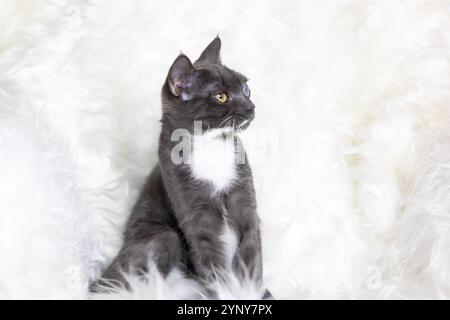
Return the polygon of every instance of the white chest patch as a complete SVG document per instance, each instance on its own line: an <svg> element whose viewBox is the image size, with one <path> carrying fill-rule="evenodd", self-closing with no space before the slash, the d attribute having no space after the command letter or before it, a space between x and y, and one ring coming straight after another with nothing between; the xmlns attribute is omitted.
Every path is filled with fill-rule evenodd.
<svg viewBox="0 0 450 320"><path fill-rule="evenodd" d="M191 161L191 166L192 174L195 179L201 180L209 182L213 186L214 192L222 191L231 185L237 176L236 170L234 138L230 138L224 139L210 133L208 134L194 136L193 141L193 151Z"/></svg>

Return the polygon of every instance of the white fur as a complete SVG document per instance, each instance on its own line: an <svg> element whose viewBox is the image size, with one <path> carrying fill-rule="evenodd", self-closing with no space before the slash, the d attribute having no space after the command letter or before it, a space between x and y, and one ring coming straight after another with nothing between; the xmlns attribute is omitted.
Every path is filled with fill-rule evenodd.
<svg viewBox="0 0 450 320"><path fill-rule="evenodd" d="M106 292L91 294L88 298L95 299L118 299L141 300L170 299L202 299L206 296L204 290L199 284L192 280L188 279L176 268L170 271L167 277L163 277L157 270L155 266L150 261L148 268L149 272L145 275L144 279L140 276L133 274L129 274L123 273L132 290L128 291L122 286L112 283L108 283L109 287L105 287Z"/></svg>
<svg viewBox="0 0 450 320"><path fill-rule="evenodd" d="M235 255L237 247L237 239L235 231L232 228L227 220L225 216L221 239L223 243L224 247L223 253L224 251L226 265L228 269L231 269L232 264L234 255Z"/></svg>
<svg viewBox="0 0 450 320"><path fill-rule="evenodd" d="M194 178L200 180L205 181L211 184L214 193L227 189L237 177L236 169L235 150L234 141L232 137L225 138L221 137L222 130L215 132L217 130L213 130L205 134L193 136L193 145L191 169Z"/></svg>
<svg viewBox="0 0 450 320"><path fill-rule="evenodd" d="M450 216L448 122L450 118L450 32L450 8L447 0L419 1L346 0L342 1L198 1L181 4L176 1L140 1L2 0L0 15L0 195L0 298L87 298L86 286L114 256L121 244L121 229L148 173L157 160L161 83L180 49L193 59L218 32L223 40L222 61L251 78L252 99L256 106L256 117L248 130L241 133L252 166L261 220L266 284L277 298L450 298L449 220ZM111 298L172 297L180 291L190 296L191 282L179 281L180 287L157 294L168 283L151 281L144 283L133 282L133 295L119 290ZM257 297L261 290L250 281L240 282L230 276L229 282L217 284L220 297ZM231 171L217 179L211 174L218 168L207 167L197 173L221 189L230 184ZM221 162L216 153L207 155Z"/></svg>

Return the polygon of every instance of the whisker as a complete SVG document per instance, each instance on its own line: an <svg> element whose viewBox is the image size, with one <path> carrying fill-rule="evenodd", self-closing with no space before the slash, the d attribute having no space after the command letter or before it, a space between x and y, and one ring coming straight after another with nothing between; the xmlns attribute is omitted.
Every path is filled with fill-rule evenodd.
<svg viewBox="0 0 450 320"><path fill-rule="evenodd" d="M218 126L220 128L224 122L225 123L231 116L229 116L225 118Z"/></svg>

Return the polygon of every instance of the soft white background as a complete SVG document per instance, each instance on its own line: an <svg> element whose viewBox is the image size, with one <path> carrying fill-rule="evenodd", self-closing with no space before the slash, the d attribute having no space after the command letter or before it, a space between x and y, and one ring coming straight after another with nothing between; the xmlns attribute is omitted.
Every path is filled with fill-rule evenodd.
<svg viewBox="0 0 450 320"><path fill-rule="evenodd" d="M254 171L259 210L262 223L266 283L276 298L450 298L450 2L437 0L323 1L136 1L49 1L1 0L0 9L0 298L85 298L87 282L97 276L103 264L107 264L120 246L122 226L146 175L155 163L160 113L159 92L170 65L181 50L194 60L218 32L223 41L222 58L224 63L248 75L258 117L244 137ZM157 278L127 297L179 297L183 295Z"/></svg>

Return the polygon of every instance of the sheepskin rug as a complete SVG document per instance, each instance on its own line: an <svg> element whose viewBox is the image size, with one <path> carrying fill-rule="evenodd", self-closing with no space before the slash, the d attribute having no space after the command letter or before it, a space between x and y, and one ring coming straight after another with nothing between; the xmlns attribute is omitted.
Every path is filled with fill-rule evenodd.
<svg viewBox="0 0 450 320"><path fill-rule="evenodd" d="M75 299L91 298L86 287L112 259L121 245L121 231L145 178L157 160L156 152L160 125L160 90L169 67L181 50L194 60L218 33L221 37L223 62L249 76L257 120L242 135L253 169L262 228L265 283L277 299L343 298L360 299L450 298L450 3L444 0L340 1L208 1L141 1L1 0L0 11L0 298ZM132 292L119 289L100 298L190 298L199 293L196 284L173 272L166 280L150 269L146 282L131 278ZM227 282L217 284L220 298L257 298L257 291L251 283L230 278Z"/></svg>

